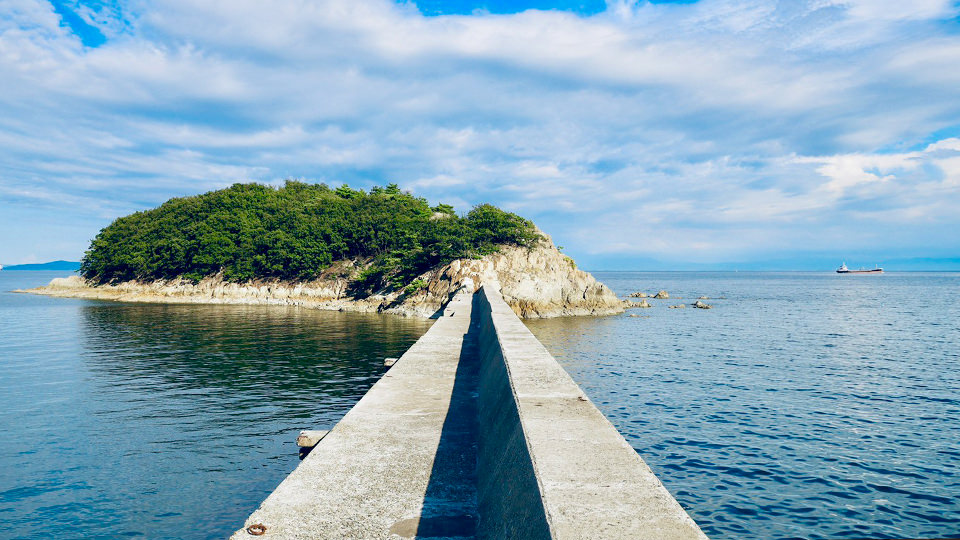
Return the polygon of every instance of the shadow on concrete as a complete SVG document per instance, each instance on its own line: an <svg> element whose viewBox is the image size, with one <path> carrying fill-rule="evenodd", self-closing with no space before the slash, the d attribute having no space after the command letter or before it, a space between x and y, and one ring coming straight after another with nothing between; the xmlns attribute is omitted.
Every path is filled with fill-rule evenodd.
<svg viewBox="0 0 960 540"><path fill-rule="evenodd" d="M480 323L476 331L480 359L478 392L478 519L477 536L489 538L522 538L526 540L548 540L553 537L547 519L539 484L524 432L513 387L494 324L491 307L482 294L474 297L474 313Z"/></svg>
<svg viewBox="0 0 960 540"><path fill-rule="evenodd" d="M423 508L416 527L415 537L419 539L436 538L475 538L478 518L477 501L477 453L478 423L477 398L479 379L479 357L477 341L477 321L472 318L469 330L464 338L448 411L443 427L429 482L424 497Z"/></svg>

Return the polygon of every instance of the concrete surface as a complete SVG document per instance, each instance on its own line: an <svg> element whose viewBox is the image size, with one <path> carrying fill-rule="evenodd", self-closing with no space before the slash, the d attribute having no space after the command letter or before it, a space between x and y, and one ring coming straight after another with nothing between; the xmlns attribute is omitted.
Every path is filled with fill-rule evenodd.
<svg viewBox="0 0 960 540"><path fill-rule="evenodd" d="M251 539L245 527L260 523L267 528L262 538L318 539L461 538L688 540L707 538L643 461L503 301L495 285L487 285L475 294L461 292L449 304L435 324L338 423L233 536L237 540Z"/></svg>
<svg viewBox="0 0 960 540"><path fill-rule="evenodd" d="M246 521L232 538L242 540L255 538L244 530L257 522L267 526L263 539L366 539L425 537L474 538L476 522L476 428L475 415L476 353L469 340L464 339L469 330L471 295L464 294L454 298L445 311L455 315L441 317L360 400ZM447 419L450 408L459 412Z"/></svg>
<svg viewBox="0 0 960 540"><path fill-rule="evenodd" d="M504 525L487 528L488 521L506 520L516 509L511 507L503 517L486 515L491 511L486 501L503 497L516 497L516 487L507 482L509 476L498 472L498 467L513 471L512 476L519 478L524 468L510 463L516 459L508 453L485 455L494 450L494 441L510 440L504 433L522 432L551 536L556 539L643 539L672 540L705 539L705 535L617 430L589 400L578 386L516 316L497 291L485 286L476 294L474 311L480 325L479 344L482 358L480 396L480 531L488 538L529 538L523 533L504 532ZM495 372L507 377L513 396L503 396L501 391L487 392L487 384L504 385L503 381L486 374ZM483 422L488 408L506 409L515 407L516 413L494 415L498 422ZM500 476L499 482L486 482L494 487L494 493L486 493L484 478ZM523 489L528 489L529 479L523 479ZM485 397L496 398L495 402L483 402ZM519 429L510 426L510 422L519 422Z"/></svg>

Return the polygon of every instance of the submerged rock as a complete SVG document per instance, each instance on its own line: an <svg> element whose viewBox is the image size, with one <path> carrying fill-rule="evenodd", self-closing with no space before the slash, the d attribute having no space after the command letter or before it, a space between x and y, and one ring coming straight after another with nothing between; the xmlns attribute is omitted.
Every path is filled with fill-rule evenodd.
<svg viewBox="0 0 960 540"><path fill-rule="evenodd" d="M686 307L685 304L677 304L679 305L675 305L669 306L669 308L674 309L682 309Z"/></svg>
<svg viewBox="0 0 960 540"><path fill-rule="evenodd" d="M652 306L647 300L643 300L639 302L627 301L625 303L626 307L631 308L651 308Z"/></svg>

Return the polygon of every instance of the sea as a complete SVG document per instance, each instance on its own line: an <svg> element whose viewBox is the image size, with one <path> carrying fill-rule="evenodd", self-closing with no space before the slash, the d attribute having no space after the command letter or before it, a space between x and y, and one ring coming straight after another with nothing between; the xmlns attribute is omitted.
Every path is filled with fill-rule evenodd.
<svg viewBox="0 0 960 540"><path fill-rule="evenodd" d="M667 290L672 297L623 315L525 321L529 327L614 424L711 539L821 539L960 538L960 273L897 273L843 276L829 273L594 272L619 295ZM384 372L383 358L398 356L432 325L431 320L271 306L161 305L54 298L6 292L45 284L64 272L0 272L0 538L226 538L299 462L294 440L299 430L331 428ZM701 295L712 310L690 308Z"/></svg>
<svg viewBox="0 0 960 540"><path fill-rule="evenodd" d="M881 275L839 275L834 273L662 272L594 273L619 295L666 290L674 299L649 300L653 308L629 310L638 317L572 318L526 322L536 335L633 446L709 537L716 539L895 539L960 538L960 273L888 273ZM690 308L701 295L712 309Z"/></svg>
<svg viewBox="0 0 960 540"><path fill-rule="evenodd" d="M295 439L301 429L330 429L384 373L383 359L400 355L431 326L432 320L326 311L277 306L171 305L79 300L10 293L13 289L43 285L63 272L0 271L0 468L0 539L223 539L244 525L244 520L299 462Z"/></svg>

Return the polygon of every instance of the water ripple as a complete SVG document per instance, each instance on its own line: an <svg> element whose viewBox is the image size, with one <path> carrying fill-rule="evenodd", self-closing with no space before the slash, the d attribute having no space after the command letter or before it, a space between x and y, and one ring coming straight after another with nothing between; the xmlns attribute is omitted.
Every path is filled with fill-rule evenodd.
<svg viewBox="0 0 960 540"><path fill-rule="evenodd" d="M0 425L4 425L4 437L0 437L0 513L4 522L3 538L223 538L229 535L298 462L294 439L299 429L331 427L383 373L382 358L399 355L429 327L430 321L263 306L173 306L106 303L0 293L0 375L5 391L0 394ZM10 279L52 279L32 273L0 272L0 292L23 286Z"/></svg>
<svg viewBox="0 0 960 540"><path fill-rule="evenodd" d="M960 535L960 376L956 344L960 342L960 274L894 274L851 280L843 276L803 273L623 273L596 273L619 294L662 289L686 298L706 295L714 298L714 310L667 310L662 304L643 311L649 318L608 317L528 321L528 325L628 439L710 537L716 539L940 538Z"/></svg>

